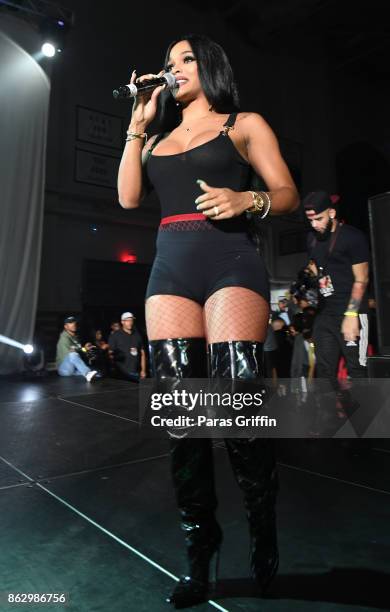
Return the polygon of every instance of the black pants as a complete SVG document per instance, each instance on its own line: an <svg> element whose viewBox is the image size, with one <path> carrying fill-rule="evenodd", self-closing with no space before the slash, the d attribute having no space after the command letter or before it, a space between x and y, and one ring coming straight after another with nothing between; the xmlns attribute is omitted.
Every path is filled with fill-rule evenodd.
<svg viewBox="0 0 390 612"><path fill-rule="evenodd" d="M135 372L131 372L127 370L125 368L118 364L116 364L116 371L117 377L124 380L128 380L134 382L139 382L140 378L140 377L139 373Z"/></svg>
<svg viewBox="0 0 390 612"><path fill-rule="evenodd" d="M313 336L315 345L316 363L316 372L317 378L326 379L331 382L332 386L336 389L338 388L337 375L340 353L344 356L348 373L351 378L364 378L367 376L366 359L368 340L368 326L367 315L359 315L360 325L360 337L354 342L346 342L341 332L341 327L343 319L343 315L332 315L323 313L319 313L315 319Z"/></svg>

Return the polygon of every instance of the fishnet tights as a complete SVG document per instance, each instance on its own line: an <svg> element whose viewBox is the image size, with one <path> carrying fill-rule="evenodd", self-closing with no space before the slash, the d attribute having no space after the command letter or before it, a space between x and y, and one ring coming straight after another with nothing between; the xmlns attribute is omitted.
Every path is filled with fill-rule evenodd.
<svg viewBox="0 0 390 612"><path fill-rule="evenodd" d="M265 299L252 290L240 287L225 287L212 294L206 303L204 309L208 343L221 342L229 340L247 340L264 342L266 336L269 313L269 306Z"/></svg>
<svg viewBox="0 0 390 612"><path fill-rule="evenodd" d="M237 287L227 287L217 291L211 295L203 308L197 303L187 298L169 295L156 295L149 298L146 303L146 319L147 331L149 340L184 337L206 337L208 343L221 342L231 340L247 340L264 342L267 330L269 307L265 299L253 291L245 288Z"/></svg>
<svg viewBox="0 0 390 612"><path fill-rule="evenodd" d="M179 338L204 337L203 310L201 306L196 302L192 300L178 296L168 295L153 295L146 302L146 323L148 339L153 340L173 338Z"/></svg>

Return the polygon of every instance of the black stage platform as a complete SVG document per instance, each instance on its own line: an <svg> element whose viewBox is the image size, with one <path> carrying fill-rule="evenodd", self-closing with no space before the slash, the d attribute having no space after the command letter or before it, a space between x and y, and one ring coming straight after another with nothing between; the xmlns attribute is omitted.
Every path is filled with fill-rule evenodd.
<svg viewBox="0 0 390 612"><path fill-rule="evenodd" d="M184 546L171 486L166 441L143 439L138 428L137 384L107 379L93 385L80 378L61 379L52 374L44 380L0 380L1 610L54 610L82 612L157 612L172 609L163 599L186 566ZM267 599L257 599L248 576L248 535L241 495L233 479L222 441L215 442L215 455L219 500L218 516L224 531L220 577L214 599L193 609L200 610L318 612L383 610L390 608L389 586L390 574L390 441L371 441L369 448L340 440L278 440L278 451L281 487L278 503L278 517L281 561L280 570ZM6 593L67 593L68 605L31 604L7 605Z"/></svg>

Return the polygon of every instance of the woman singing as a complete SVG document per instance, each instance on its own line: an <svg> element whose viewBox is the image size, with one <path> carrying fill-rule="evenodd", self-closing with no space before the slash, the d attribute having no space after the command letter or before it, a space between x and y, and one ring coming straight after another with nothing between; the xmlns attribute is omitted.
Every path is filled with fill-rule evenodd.
<svg viewBox="0 0 390 612"><path fill-rule="evenodd" d="M297 192L271 129L258 113L239 112L239 103L231 67L223 49L207 37L189 34L171 43L166 54L165 69L175 76L178 87L171 93L160 87L147 97L136 97L118 177L119 202L126 209L138 207L146 191L152 187L157 191L162 209L162 217L157 240L157 252L147 290L146 319L152 369L158 378L206 378L253 379L262 377L262 344L266 336L269 313L269 287L264 263L249 235L246 211L263 218L269 212L280 214L293 211L298 205ZM168 600L177 608L188 607L208 598L210 562L220 549L223 534L215 518L216 502L211 439L205 438L171 439L171 461L173 481L186 542L189 566L188 574L182 577ZM234 474L243 492L251 537L251 571L263 594L277 570L278 560L275 515L277 477L272 439L224 439ZM158 97L163 131L145 143L145 129L156 116ZM262 177L268 192L248 191L250 176L253 171ZM138 81L157 76L144 74ZM130 81L137 81L134 71Z"/></svg>

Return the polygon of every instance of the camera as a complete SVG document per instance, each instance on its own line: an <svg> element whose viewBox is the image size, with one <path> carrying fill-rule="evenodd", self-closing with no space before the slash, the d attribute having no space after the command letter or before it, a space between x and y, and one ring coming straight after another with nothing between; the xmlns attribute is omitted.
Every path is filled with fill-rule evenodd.
<svg viewBox="0 0 390 612"><path fill-rule="evenodd" d="M307 300L310 305L317 306L318 302L318 280L316 275L310 270L307 265L298 272L296 280L291 284L290 291L291 295L298 300L303 299Z"/></svg>

